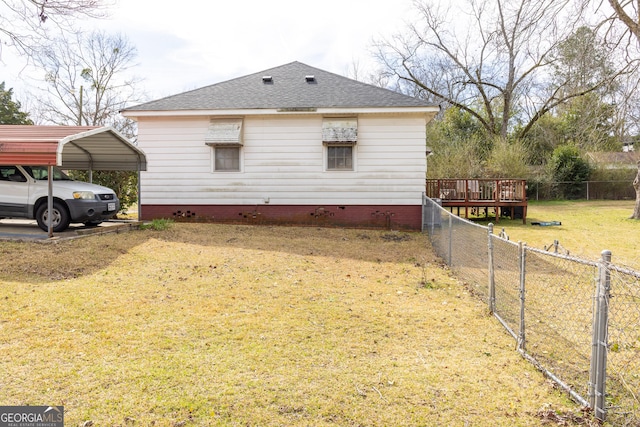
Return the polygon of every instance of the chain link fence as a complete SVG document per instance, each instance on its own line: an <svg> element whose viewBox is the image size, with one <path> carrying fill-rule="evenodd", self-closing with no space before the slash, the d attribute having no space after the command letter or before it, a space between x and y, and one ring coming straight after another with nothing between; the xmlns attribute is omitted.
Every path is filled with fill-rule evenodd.
<svg viewBox="0 0 640 427"><path fill-rule="evenodd" d="M528 181L527 199L531 200L579 199L594 200L635 200L635 191L632 184L636 172L635 169L629 179L618 181L595 181L573 182L548 182Z"/></svg>
<svg viewBox="0 0 640 427"><path fill-rule="evenodd" d="M487 304L491 312L514 338L521 354L565 390L579 403L592 409L596 417L623 426L640 426L640 273L610 263L611 254L604 251L602 260L594 262L530 247L493 235L493 226L483 227L451 214L439 205L438 200L424 197L423 224L435 251L475 295Z"/></svg>
<svg viewBox="0 0 640 427"><path fill-rule="evenodd" d="M640 272L610 264L607 271L611 281L608 314L607 390L609 417L622 420L629 420L628 426L640 426L640 276Z"/></svg>

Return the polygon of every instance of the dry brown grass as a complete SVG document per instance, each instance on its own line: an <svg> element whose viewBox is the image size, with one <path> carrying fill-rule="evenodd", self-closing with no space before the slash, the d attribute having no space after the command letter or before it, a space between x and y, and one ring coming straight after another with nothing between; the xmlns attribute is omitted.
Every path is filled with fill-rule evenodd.
<svg viewBox="0 0 640 427"><path fill-rule="evenodd" d="M376 231L190 224L177 224L163 232L149 230L98 236L54 244L0 242L0 299L2 306L0 329L0 385L4 405L64 404L67 426L78 426L91 419L95 425L331 426L428 426L435 425L522 426L583 422L575 406L515 352L514 343L478 300L466 292L435 259L424 235Z"/></svg>

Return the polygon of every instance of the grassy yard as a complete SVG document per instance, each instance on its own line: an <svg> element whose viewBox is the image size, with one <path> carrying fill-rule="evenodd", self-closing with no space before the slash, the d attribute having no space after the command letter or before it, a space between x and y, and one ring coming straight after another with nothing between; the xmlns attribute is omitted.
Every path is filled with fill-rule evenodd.
<svg viewBox="0 0 640 427"><path fill-rule="evenodd" d="M0 402L4 405L65 405L66 425L125 426L489 426L586 425L577 406L517 354L514 341L488 313L486 307L464 289L432 255L425 234L376 231L193 224L175 224L166 231L143 230L50 244L0 242Z"/></svg>
<svg viewBox="0 0 640 427"><path fill-rule="evenodd" d="M557 239L562 249L568 250L571 255L591 260L599 260L602 250L611 250L613 255L612 262L640 270L640 221L629 219L633 211L635 201L557 201L555 202L530 202L528 208L527 225L523 225L521 220L501 219L495 226L496 235L504 227L511 241L522 241L533 247L542 248L552 245ZM557 226L533 226L531 222L549 222L558 220L563 225Z"/></svg>

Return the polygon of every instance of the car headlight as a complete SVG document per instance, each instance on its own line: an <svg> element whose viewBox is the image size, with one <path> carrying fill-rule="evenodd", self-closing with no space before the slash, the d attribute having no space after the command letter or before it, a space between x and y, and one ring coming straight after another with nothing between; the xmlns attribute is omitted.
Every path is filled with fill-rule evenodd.
<svg viewBox="0 0 640 427"><path fill-rule="evenodd" d="M91 200L95 199L95 196L93 192L89 191L76 191L78 192L73 192L73 195L74 199L91 199Z"/></svg>

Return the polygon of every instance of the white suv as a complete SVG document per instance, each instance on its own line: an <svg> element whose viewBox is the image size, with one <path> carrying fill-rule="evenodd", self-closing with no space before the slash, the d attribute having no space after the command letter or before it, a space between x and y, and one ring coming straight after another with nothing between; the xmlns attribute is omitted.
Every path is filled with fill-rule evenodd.
<svg viewBox="0 0 640 427"><path fill-rule="evenodd" d="M114 191L109 188L84 182L72 180L58 168L54 167L53 186L53 212L52 221L53 231L58 232L65 230L71 222L89 225L95 225L114 216L120 210L120 203ZM39 166L0 165L0 218L35 218L41 229L48 231L48 166Z"/></svg>

